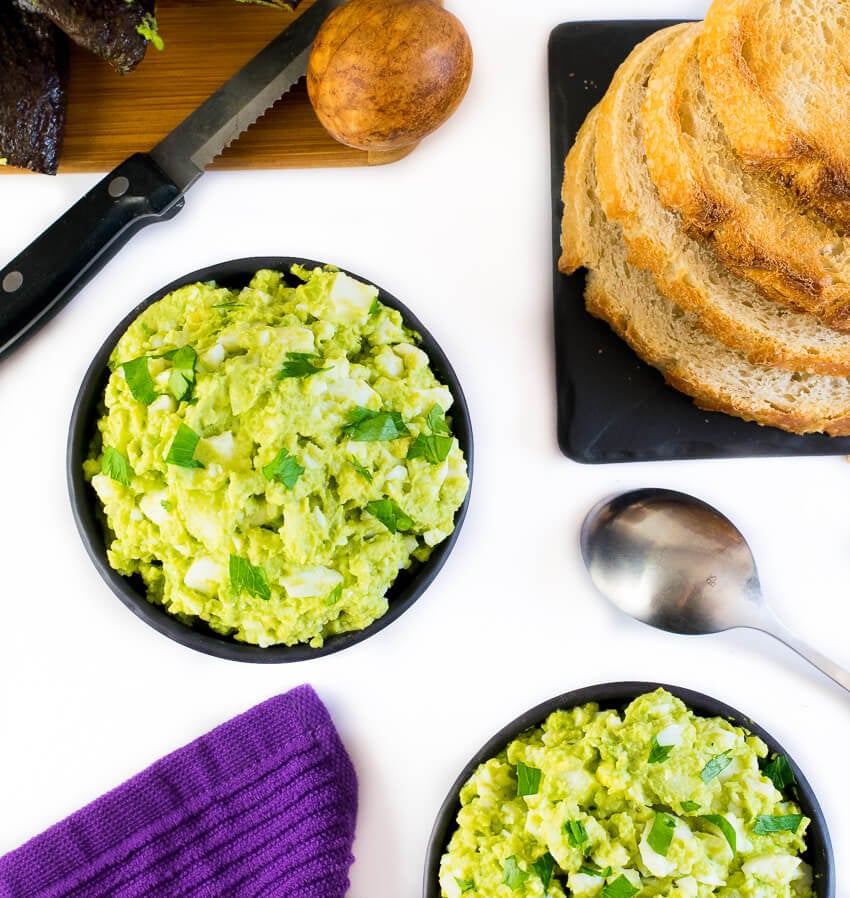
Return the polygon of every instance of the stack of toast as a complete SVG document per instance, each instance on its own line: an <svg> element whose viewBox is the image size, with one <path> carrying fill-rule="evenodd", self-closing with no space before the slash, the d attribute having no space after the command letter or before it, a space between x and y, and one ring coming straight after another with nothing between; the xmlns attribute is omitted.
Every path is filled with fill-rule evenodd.
<svg viewBox="0 0 850 898"><path fill-rule="evenodd" d="M797 433L850 434L850 145L844 144L850 113L850 0L714 0L703 21L678 24L658 31L637 46L619 68L601 102L588 115L565 162L560 271L587 268L585 299L589 312L603 319L673 386L692 397L699 406Z"/></svg>

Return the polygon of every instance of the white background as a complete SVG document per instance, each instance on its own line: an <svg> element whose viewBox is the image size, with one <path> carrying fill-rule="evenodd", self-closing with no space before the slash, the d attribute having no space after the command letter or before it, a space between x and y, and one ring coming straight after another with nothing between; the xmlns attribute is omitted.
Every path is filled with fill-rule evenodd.
<svg viewBox="0 0 850 898"><path fill-rule="evenodd" d="M593 590L580 559L576 537L584 514L601 496L651 484L694 492L729 514L752 543L765 591L776 613L808 640L849 668L850 469L844 457L705 461L585 466L564 458L556 444L552 332L552 278L546 49L551 28L568 19L635 18L637 8L624 0L453 1L447 5L465 22L475 48L475 74L466 100L452 119L400 163L369 169L209 173L192 189L178 218L142 231L45 329L0 364L0 529L2 536L0 694L0 854L13 848L158 758L254 704L303 682L311 682L328 706L360 776L360 808L350 895L354 898L396 898L420 894L426 844L437 811L455 776L484 741L523 710L561 692L596 683L636 679L664 681L711 694L745 712L774 734L802 766L820 798L832 835L838 869L838 896L850 894L850 767L850 696L773 639L750 630L690 639L656 632L613 611ZM162 284L188 271L226 259L263 254L295 255L335 262L384 286L415 311L443 346L464 385L473 421L476 451L471 507L454 552L426 595L388 629L341 653L294 665L254 666L210 658L182 647L151 630L120 604L92 568L72 521L64 473L67 424L79 382L101 341L132 306ZM4 176L0 182L0 259L9 259L96 181L95 176ZM644 0L642 17L702 17L707 3Z"/></svg>

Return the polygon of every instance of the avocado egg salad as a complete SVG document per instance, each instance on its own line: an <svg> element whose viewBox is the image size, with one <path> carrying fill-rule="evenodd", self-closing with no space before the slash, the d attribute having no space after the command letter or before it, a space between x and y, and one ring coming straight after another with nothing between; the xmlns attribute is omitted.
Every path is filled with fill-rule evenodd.
<svg viewBox="0 0 850 898"><path fill-rule="evenodd" d="M102 417L84 470L104 507L109 564L122 575L140 574L150 599L188 622L199 617L217 632L259 646L305 643L318 648L329 635L365 628L388 610L385 594L401 569L426 560L434 547L450 535L469 486L465 458L450 425L451 391L437 380L415 333L406 327L399 312L380 303L378 290L330 267L309 269L293 264L294 287L276 270L257 271L246 288L231 289L204 282L181 287L146 308L123 334L111 355Z"/></svg>
<svg viewBox="0 0 850 898"><path fill-rule="evenodd" d="M444 898L483 896L494 898L589 896L596 898L708 898L813 898L812 870L801 858L808 820L786 793L796 780L785 756L770 757L764 741L723 719L699 717L670 692L660 689L637 697L622 713L589 704L551 713L542 725L517 736L501 753L481 764L462 788L457 824L441 861L439 879Z"/></svg>

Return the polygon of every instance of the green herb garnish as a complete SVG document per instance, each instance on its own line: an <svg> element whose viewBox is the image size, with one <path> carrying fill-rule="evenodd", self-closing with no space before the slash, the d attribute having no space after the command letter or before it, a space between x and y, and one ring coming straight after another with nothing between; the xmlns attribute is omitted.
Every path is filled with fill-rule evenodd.
<svg viewBox="0 0 850 898"><path fill-rule="evenodd" d="M314 364L315 360L321 360L321 357L315 354L302 352L286 352L287 360L283 365L278 375L279 379L307 377L324 370L328 370L327 367Z"/></svg>
<svg viewBox="0 0 850 898"><path fill-rule="evenodd" d="M453 441L443 410L438 404L434 404L427 414L426 420L431 434L419 433L409 447L407 458L414 458L421 457L431 464L438 464L445 460L451 449Z"/></svg>
<svg viewBox="0 0 850 898"><path fill-rule="evenodd" d="M179 427L166 457L166 462L182 467L193 468L203 468L202 464L194 458L194 453L200 439L199 435L186 424L181 423Z"/></svg>
<svg viewBox="0 0 850 898"><path fill-rule="evenodd" d="M692 813L700 808L700 804L696 802L690 800L686 800L681 802L681 808L684 813Z"/></svg>
<svg viewBox="0 0 850 898"><path fill-rule="evenodd" d="M667 760L674 746L672 745L662 745L657 740L657 736L653 736L650 753L649 752L648 763L660 763Z"/></svg>
<svg viewBox="0 0 850 898"><path fill-rule="evenodd" d="M337 603L341 599L343 588L343 583L339 582L329 594L326 600L326 605L331 606Z"/></svg>
<svg viewBox="0 0 850 898"><path fill-rule="evenodd" d="M732 761L731 751L726 751L709 759L703 768L700 773L700 777L703 782L707 784L719 775Z"/></svg>
<svg viewBox="0 0 850 898"><path fill-rule="evenodd" d="M542 775L542 771L534 767L528 766L521 761L516 764L517 774L517 796L521 796L534 795L538 793L540 783Z"/></svg>
<svg viewBox="0 0 850 898"><path fill-rule="evenodd" d="M191 345L185 345L174 352L171 358L173 368L169 377L168 388L178 402L187 398L195 381L195 368L197 360L197 353Z"/></svg>
<svg viewBox="0 0 850 898"><path fill-rule="evenodd" d="M475 890L475 884L473 880L463 880L455 876L455 880L459 888L461 893Z"/></svg>
<svg viewBox="0 0 850 898"><path fill-rule="evenodd" d="M555 860L548 851L532 864L534 870L541 879L544 891L548 889L553 873L555 865Z"/></svg>
<svg viewBox="0 0 850 898"><path fill-rule="evenodd" d="M381 304L378 298L379 297L375 297L372 302L368 313L370 317L378 314L381 308Z"/></svg>
<svg viewBox="0 0 850 898"><path fill-rule="evenodd" d="M105 446L103 450L102 472L112 479L126 486L129 486L133 473L128 458L122 453L112 447Z"/></svg>
<svg viewBox="0 0 850 898"><path fill-rule="evenodd" d="M261 566L252 565L247 559L231 554L229 562L229 573L231 585L233 592L238 595L243 589L252 596L264 600L269 600L271 596L271 590L267 575Z"/></svg>
<svg viewBox="0 0 850 898"><path fill-rule="evenodd" d="M631 898L640 890L633 886L629 880L625 876L621 874L612 882L603 887L600 893L600 898Z"/></svg>
<svg viewBox="0 0 850 898"><path fill-rule="evenodd" d="M154 383L149 370L147 357L143 356L121 364L124 375L132 396L138 401L149 406L157 397L154 387Z"/></svg>
<svg viewBox="0 0 850 898"><path fill-rule="evenodd" d="M666 813L658 812L655 816L651 829L647 837L647 843L656 853L662 856L666 856L670 846L675 831L676 821L674 817Z"/></svg>
<svg viewBox="0 0 850 898"><path fill-rule="evenodd" d="M575 820L567 820L562 827L562 831L567 835L569 844L574 847L580 847L588 842L589 837L585 827L581 821Z"/></svg>
<svg viewBox="0 0 850 898"><path fill-rule="evenodd" d="M349 438L355 441L389 441L410 434L399 412L392 411L374 411L361 406L357 406L349 412L349 423L343 426L342 430Z"/></svg>
<svg viewBox="0 0 850 898"><path fill-rule="evenodd" d="M354 457L349 458L349 462L362 477L371 483L373 479L372 473L367 469Z"/></svg>
<svg viewBox="0 0 850 898"><path fill-rule="evenodd" d="M793 771L785 755L780 754L775 756L771 761L764 766L763 773L770 778L777 789L781 791L786 787L796 783L796 779Z"/></svg>
<svg viewBox="0 0 850 898"><path fill-rule="evenodd" d="M392 533L407 531L414 527L414 521L399 507L395 501L389 498L373 500L366 504L365 509L374 516Z"/></svg>
<svg viewBox="0 0 850 898"><path fill-rule="evenodd" d="M516 889L522 887L529 875L519 867L516 857L512 855L505 860L503 869L504 871L503 883L507 885L512 889Z"/></svg>
<svg viewBox="0 0 850 898"><path fill-rule="evenodd" d="M785 831L796 832L803 818L803 814L791 814L787 815L761 815L757 816L753 831L757 834L761 835Z"/></svg>
<svg viewBox="0 0 850 898"><path fill-rule="evenodd" d="M731 849L733 857L737 854L737 835L734 827L730 824L726 818L720 815L704 815L700 818L714 825L719 829L725 838Z"/></svg>
<svg viewBox="0 0 850 898"><path fill-rule="evenodd" d="M612 869L609 865L604 868L602 868L591 862L585 861L580 867L578 872L584 874L603 878L611 875Z"/></svg>
<svg viewBox="0 0 850 898"><path fill-rule="evenodd" d="M413 440L408 450L407 458L412 459L421 457L431 464L439 464L447 458L453 443L453 438L436 435L428 435L420 433Z"/></svg>
<svg viewBox="0 0 850 898"><path fill-rule="evenodd" d="M289 453L287 449L282 448L273 461L262 468L263 474L267 480L281 482L289 489L293 489L296 483L305 470L299 463L297 459Z"/></svg>

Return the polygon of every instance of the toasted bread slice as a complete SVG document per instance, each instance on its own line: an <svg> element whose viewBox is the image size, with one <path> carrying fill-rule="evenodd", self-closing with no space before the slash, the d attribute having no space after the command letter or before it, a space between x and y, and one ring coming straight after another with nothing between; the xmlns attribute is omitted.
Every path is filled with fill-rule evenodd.
<svg viewBox="0 0 850 898"><path fill-rule="evenodd" d="M775 365L795 371L835 375L850 374L850 337L826 327L815 316L795 311L765 297L753 284L731 273L705 244L690 237L683 229L680 215L663 206L647 169L640 117L646 82L659 55L669 42L692 26L686 24L658 32L636 47L618 71L594 117L598 131L595 149L599 198L607 216L621 224L632 263L651 272L660 291L687 311L697 315L702 329L733 349L742 350L754 364ZM581 202L582 180L576 175L578 142L566 160L563 193L565 207L560 268L567 272L581 265L594 268L593 248L579 243L573 236L567 213Z"/></svg>
<svg viewBox="0 0 850 898"><path fill-rule="evenodd" d="M831 436L850 436L850 383L849 379L815 375L799 375L779 369L753 365L740 353L729 349L703 332L691 316L676 314L677 308L656 290L648 273L626 263L621 269L604 267L589 274L585 296L587 311L607 322L618 335L627 342L640 358L660 371L669 385L690 396L698 407L731 415L798 434L823 432Z"/></svg>
<svg viewBox="0 0 850 898"><path fill-rule="evenodd" d="M723 128L713 111L702 81L697 54L701 25L697 22L670 42L659 58L650 76L641 115L648 170L664 204L681 212L686 230L710 238L721 260L741 276L752 280L771 298L817 315L828 325L842 330L850 328L850 247L827 221L802 209L794 194L775 179L744 165L730 145Z"/></svg>
<svg viewBox="0 0 850 898"><path fill-rule="evenodd" d="M659 369L669 384L692 397L698 406L798 433L822 431L834 435L850 435L850 378L804 374L752 364L743 353L730 349L701 330L696 316L685 313L657 290L650 273L629 263L621 226L606 219L596 193L594 149L597 111L592 112L584 124L569 157L567 171L571 181L567 187L562 236L564 259L586 258L594 267L588 272L585 296L588 312L608 322L645 362Z"/></svg>
<svg viewBox="0 0 850 898"><path fill-rule="evenodd" d="M827 3L796 0L713 0L706 14L699 52L701 71L706 90L736 152L747 161L789 180L803 202L845 226L850 226L850 151L846 139L850 122L850 71L847 66L850 22L849 0L831 0Z"/></svg>

